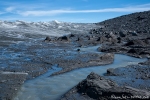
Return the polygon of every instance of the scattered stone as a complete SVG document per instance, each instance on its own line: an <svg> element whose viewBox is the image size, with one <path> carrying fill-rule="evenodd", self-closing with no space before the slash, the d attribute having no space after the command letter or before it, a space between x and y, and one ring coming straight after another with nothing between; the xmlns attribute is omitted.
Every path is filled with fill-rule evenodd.
<svg viewBox="0 0 150 100"><path fill-rule="evenodd" d="M128 46L136 44L132 41L130 41L126 43L125 46Z"/></svg>
<svg viewBox="0 0 150 100"><path fill-rule="evenodd" d="M120 31L119 33L120 37L125 37L126 35L122 32Z"/></svg>
<svg viewBox="0 0 150 100"><path fill-rule="evenodd" d="M95 41L100 41L101 40L99 36L98 39Z"/></svg>
<svg viewBox="0 0 150 100"><path fill-rule="evenodd" d="M138 52L134 49L130 49L127 53L136 53Z"/></svg>
<svg viewBox="0 0 150 100"><path fill-rule="evenodd" d="M114 68L110 68L108 69L107 70L107 75L115 76L116 74L114 72Z"/></svg>
<svg viewBox="0 0 150 100"><path fill-rule="evenodd" d="M142 21L140 20L146 19L140 16L138 16L137 19L138 21Z"/></svg>
<svg viewBox="0 0 150 100"><path fill-rule="evenodd" d="M75 37L75 35L74 34L70 34L69 38L70 37Z"/></svg>
<svg viewBox="0 0 150 100"><path fill-rule="evenodd" d="M77 49L78 53L80 50L81 49Z"/></svg>
<svg viewBox="0 0 150 100"><path fill-rule="evenodd" d="M121 38L119 37L117 38L118 42L116 43L121 43Z"/></svg>
<svg viewBox="0 0 150 100"><path fill-rule="evenodd" d="M51 40L49 36L47 36L44 41L51 41Z"/></svg>
<svg viewBox="0 0 150 100"><path fill-rule="evenodd" d="M65 41L69 41L69 38L66 36L61 36L63 37L59 37L58 40Z"/></svg>

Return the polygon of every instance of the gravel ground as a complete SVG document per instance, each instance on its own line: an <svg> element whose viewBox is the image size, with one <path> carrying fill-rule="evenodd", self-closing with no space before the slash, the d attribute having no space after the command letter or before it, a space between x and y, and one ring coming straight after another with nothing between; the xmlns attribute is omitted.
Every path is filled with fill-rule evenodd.
<svg viewBox="0 0 150 100"><path fill-rule="evenodd" d="M125 89L121 88L124 87L132 87L130 88L132 92L132 93L131 94L125 97L130 97L133 92L137 91L141 92L143 90L148 92L148 94L149 94L150 87L149 82L150 84L150 79L149 75L150 71L150 65L149 61L150 55L150 22L149 24L150 16L150 11L146 11L144 12L140 12L122 16L107 20L102 22L96 23L96 25L98 25L103 26L103 27L92 29L89 34L90 34L90 40L96 41L92 43L98 44L100 43L103 45L97 49L102 52L128 54L126 55L142 58L148 58L148 61L140 63L141 64L136 65L132 65L120 68L112 69L108 69L105 75L105 79L106 78L110 81L114 80L113 81L123 90L117 89L119 88L114 85L110 90L108 88L110 84L109 83L101 82L100 80L106 80L102 78L99 80L99 76L91 74L84 80L81 82L62 97L62 100L73 100L71 99L78 100L91 100L95 99L104 100L115 100L113 99L122 100L130 99L128 100L132 99L131 98L122 98L122 95L130 93L128 91L124 91L127 93L122 93ZM114 94L118 91L121 91L117 94L116 98L110 98L111 96L110 95ZM143 99L143 98L139 98L135 97L137 98L132 98L133 99ZM88 77L92 75L94 76L90 78ZM144 99L147 99L149 99L149 97L147 98Z"/></svg>

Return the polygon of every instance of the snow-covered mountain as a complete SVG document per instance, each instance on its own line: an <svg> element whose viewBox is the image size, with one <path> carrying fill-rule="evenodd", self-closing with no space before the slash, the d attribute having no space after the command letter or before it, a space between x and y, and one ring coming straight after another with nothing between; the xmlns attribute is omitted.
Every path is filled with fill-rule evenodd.
<svg viewBox="0 0 150 100"><path fill-rule="evenodd" d="M85 33L89 31L91 29L98 26L95 25L93 24L88 23L90 24L80 23L73 23L61 22L56 20L48 22L30 22L20 21L18 20L14 22L2 21L0 21L0 29L1 31L5 31L10 33L11 32L19 32L23 33L38 34L46 35L57 36L61 36L66 34L75 33L73 34L80 33Z"/></svg>
<svg viewBox="0 0 150 100"><path fill-rule="evenodd" d="M69 34L82 34L87 33L93 28L97 28L98 26L94 24L90 23L75 23L61 22L56 20L47 22L30 22L20 21L18 20L13 22L7 21L0 21L0 47L6 45L8 45L12 43L17 43L21 41L26 41L32 40L43 39L47 36L61 36Z"/></svg>

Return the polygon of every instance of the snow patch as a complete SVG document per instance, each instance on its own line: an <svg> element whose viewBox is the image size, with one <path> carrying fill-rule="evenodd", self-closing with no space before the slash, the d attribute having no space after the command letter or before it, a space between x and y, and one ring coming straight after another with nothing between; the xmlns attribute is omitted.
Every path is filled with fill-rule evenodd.
<svg viewBox="0 0 150 100"><path fill-rule="evenodd" d="M28 73L20 72L0 72L0 74L23 74L28 75Z"/></svg>

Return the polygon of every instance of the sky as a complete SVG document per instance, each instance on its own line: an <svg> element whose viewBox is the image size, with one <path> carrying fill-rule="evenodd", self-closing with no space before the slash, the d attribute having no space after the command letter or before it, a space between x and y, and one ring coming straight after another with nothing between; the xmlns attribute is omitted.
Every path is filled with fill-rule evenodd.
<svg viewBox="0 0 150 100"><path fill-rule="evenodd" d="M131 13L145 11L150 10L150 0L0 0L0 20L10 21L23 20L21 21L38 22L43 21L45 22L55 20L66 22L88 23L93 23L103 21L112 18Z"/></svg>

